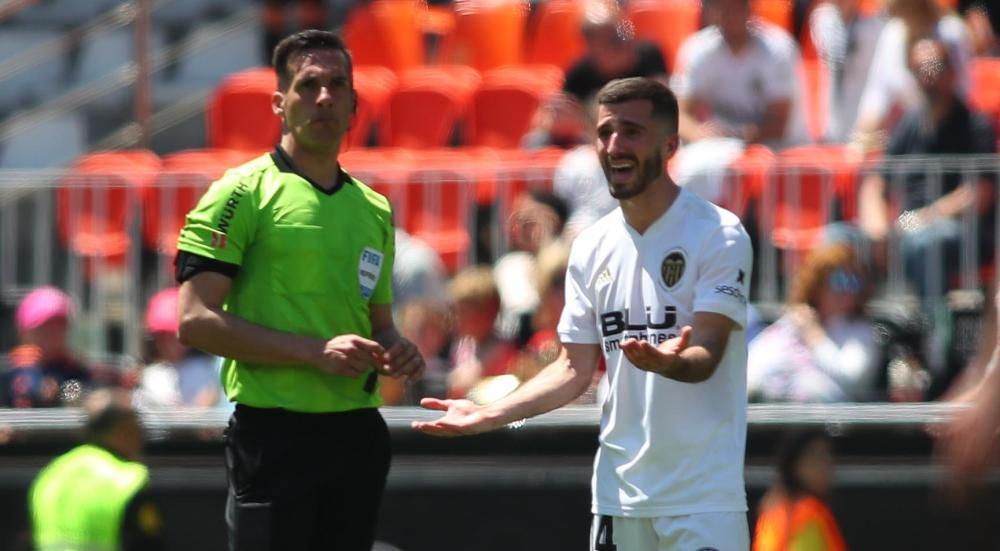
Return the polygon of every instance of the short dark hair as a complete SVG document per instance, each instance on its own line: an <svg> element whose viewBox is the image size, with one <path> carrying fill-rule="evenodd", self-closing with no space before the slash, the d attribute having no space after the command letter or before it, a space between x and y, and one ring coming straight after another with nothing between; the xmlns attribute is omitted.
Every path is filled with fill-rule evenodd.
<svg viewBox="0 0 1000 551"><path fill-rule="evenodd" d="M337 50L342 52L346 59L348 74L353 81L353 67L351 55L343 39L337 34L329 31L315 30L304 30L291 35L281 40L274 49L272 60L272 65L276 73L279 90L286 90L290 84L293 76L289 70L289 63L303 53L313 50Z"/></svg>
<svg viewBox="0 0 1000 551"><path fill-rule="evenodd" d="M671 134L676 134L678 130L679 109L676 97L672 91L665 85L654 79L643 77L628 78L613 80L605 85L598 93L597 98L598 105L606 105L617 104L635 100L647 100L651 102L652 106L653 117L665 123Z"/></svg>
<svg viewBox="0 0 1000 551"><path fill-rule="evenodd" d="M778 477L785 492L791 496L798 497L811 494L810 491L799 477L797 468L800 460L809 446L814 442L824 440L831 440L830 435L822 429L809 427L804 427L792 430L784 435L779 442L776 455L777 463Z"/></svg>

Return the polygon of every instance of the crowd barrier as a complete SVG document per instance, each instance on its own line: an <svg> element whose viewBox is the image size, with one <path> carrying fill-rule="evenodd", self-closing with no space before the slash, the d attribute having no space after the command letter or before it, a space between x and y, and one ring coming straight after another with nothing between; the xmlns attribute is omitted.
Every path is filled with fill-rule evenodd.
<svg viewBox="0 0 1000 551"><path fill-rule="evenodd" d="M130 169L27 172L0 171L0 297L8 312L31 287L51 283L66 289L79 303L78 343L94 358L108 358L120 363L142 357L141 315L147 298L160 288L172 285L176 235L185 215L218 172L239 160L228 156L226 165L207 168L204 163L155 165L137 158ZM907 158L891 161L855 162L829 149L813 148L776 155L750 150L724 173L719 203L740 215L755 241L755 272L750 301L759 304L781 304L791 277L804 255L822 241L823 228L834 222L855 222L859 209L857 191L865 176L879 170L887 176L891 206L904 204L907 193L917 192L940 196L945 178L956 173L965 180L985 182L993 193L980 199L983 208L966 211L959 220L963 237L956 278L951 278L940 251L933 248L923 268L929 281L946 281L952 289L976 291L995 276L996 255L984 264L976 255L984 236L998 235L1000 227L981 229L1000 209L996 187L999 157ZM352 150L342 158L347 170L391 198L398 226L434 245L452 271L473 263L491 262L508 249L506 226L519 193L529 189L550 190L561 152L516 153L485 149L436 151ZM904 297L907 289L897 233L890 233L887 269L874 284L882 297ZM904 174L922 173L929 190L919 191ZM10 324L1 324L7 346L12 338Z"/></svg>
<svg viewBox="0 0 1000 551"><path fill-rule="evenodd" d="M411 408L383 408L393 438L394 456L378 532L379 539L405 551L570 551L585 549L589 520L589 484L600 410L593 407L569 407L527 421L518 428L458 439L433 438L409 429L411 420L434 418L439 413ZM1000 526L994 521L1000 510L1000 478L994 475L961 503L950 491L948 471L933 460L933 442L928 430L953 416L958 407L942 405L750 405L745 473L751 524L762 494L774 480L773 453L786 431L806 427L825 429L832 437L837 461L831 505L851 550L997 549L1000 544ZM151 467L151 492L161 504L169 549L204 551L225 549L224 507L226 488L221 439L228 412L223 410L174 409L142 412L149 436L146 461ZM19 551L15 541L24 538L27 524L26 495L29 483L46 461L75 443L84 417L78 409L20 411L0 410L0 526L0 548Z"/></svg>

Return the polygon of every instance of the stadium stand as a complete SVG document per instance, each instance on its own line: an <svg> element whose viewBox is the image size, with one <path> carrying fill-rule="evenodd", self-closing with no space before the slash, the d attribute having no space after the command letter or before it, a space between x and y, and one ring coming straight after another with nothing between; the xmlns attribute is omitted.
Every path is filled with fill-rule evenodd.
<svg viewBox="0 0 1000 551"><path fill-rule="evenodd" d="M541 103L550 95L558 92L562 84L562 71L556 66L507 66L486 72L481 83L473 95L468 120L466 141L469 145L504 148L518 148L522 138L531 128L532 119Z"/></svg>
<svg viewBox="0 0 1000 551"><path fill-rule="evenodd" d="M626 15L633 25L637 37L659 44L662 54L672 72L675 70L675 58L680 47L686 38L698 30L701 16L700 3L683 0L636 0L627 4Z"/></svg>
<svg viewBox="0 0 1000 551"><path fill-rule="evenodd" d="M555 65L566 71L585 51L585 44L580 32L583 12L581 3L573 0L552 0L540 4L532 15L527 31L528 43L525 61L531 64L548 64Z"/></svg>
<svg viewBox="0 0 1000 551"><path fill-rule="evenodd" d="M424 43L421 35L422 23L426 9L423 4L409 0L377 0L352 11L344 27L344 37L352 53L354 61L357 65L381 65L397 71L413 68L423 63L425 58Z"/></svg>
<svg viewBox="0 0 1000 551"><path fill-rule="evenodd" d="M381 127L385 138L380 140L382 145L393 147L404 147L421 149L443 147L449 145L453 132L466 110L474 92L481 79L477 71L467 66L455 65L451 66L429 66L407 70L400 74L398 87L391 95Z"/></svg>
<svg viewBox="0 0 1000 551"><path fill-rule="evenodd" d="M214 90L207 109L207 139L209 147L223 149L235 149L255 151L265 151L271 149L280 137L281 127L280 121L274 115L271 105L271 96L277 88L277 81L274 71L269 68L256 68L237 72L225 78Z"/></svg>

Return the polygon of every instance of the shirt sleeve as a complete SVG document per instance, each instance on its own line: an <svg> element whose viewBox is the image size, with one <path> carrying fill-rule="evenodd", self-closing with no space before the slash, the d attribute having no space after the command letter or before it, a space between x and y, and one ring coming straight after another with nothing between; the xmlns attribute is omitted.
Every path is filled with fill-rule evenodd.
<svg viewBox="0 0 1000 551"><path fill-rule="evenodd" d="M594 307L594 301L588 287L588 263L585 255L587 251L582 248L578 238L572 247L565 282L565 305L557 329L561 341L565 343L590 344L600 343Z"/></svg>
<svg viewBox="0 0 1000 551"><path fill-rule="evenodd" d="M122 523L122 551L164 551L162 517L159 507L145 491L140 491L129 503L126 509Z"/></svg>
<svg viewBox="0 0 1000 551"><path fill-rule="evenodd" d="M386 234L384 244L384 250L383 263L375 289L370 300L370 304L391 304L393 300L392 277L393 269L395 258L395 231L391 213L386 223Z"/></svg>
<svg viewBox="0 0 1000 551"><path fill-rule="evenodd" d="M257 210L250 187L246 179L235 176L225 177L212 184L194 209L187 215L185 224L180 233L178 240L178 250L239 266L242 265L243 257L255 234Z"/></svg>
<svg viewBox="0 0 1000 551"><path fill-rule="evenodd" d="M711 312L721 314L731 319L741 328L745 328L747 320L747 304L752 268L752 250L749 237L741 224L723 226L710 237L699 260L693 312Z"/></svg>

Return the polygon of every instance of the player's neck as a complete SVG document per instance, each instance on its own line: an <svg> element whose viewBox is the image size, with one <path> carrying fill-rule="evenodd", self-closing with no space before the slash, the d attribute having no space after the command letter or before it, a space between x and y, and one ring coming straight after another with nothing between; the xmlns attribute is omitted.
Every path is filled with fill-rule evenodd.
<svg viewBox="0 0 1000 551"><path fill-rule="evenodd" d="M661 179L651 183L643 193L629 199L621 200L620 203L626 223L638 233L643 234L671 207L680 193L680 188L665 174Z"/></svg>
<svg viewBox="0 0 1000 551"><path fill-rule="evenodd" d="M339 180L339 164L338 157L339 145L328 153L319 153L307 150L299 145L289 133L282 136L281 146L290 158L296 169L313 182L326 189L331 189L337 185Z"/></svg>

